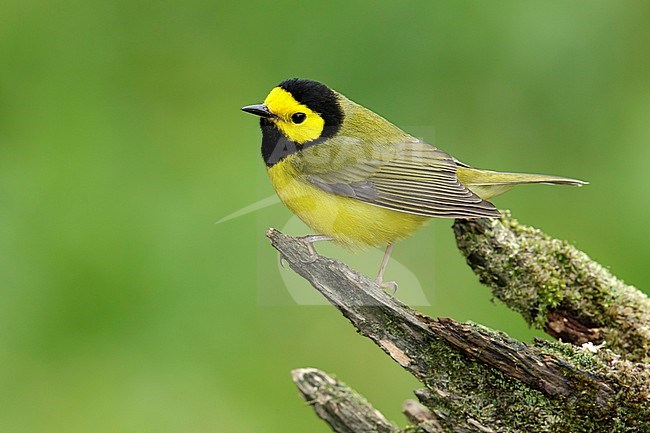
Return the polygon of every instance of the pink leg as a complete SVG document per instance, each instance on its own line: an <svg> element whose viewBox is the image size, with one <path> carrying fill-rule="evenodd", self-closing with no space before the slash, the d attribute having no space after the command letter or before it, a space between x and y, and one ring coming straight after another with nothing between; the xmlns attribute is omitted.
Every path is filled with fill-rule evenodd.
<svg viewBox="0 0 650 433"><path fill-rule="evenodd" d="M388 244L384 254L378 274L374 282L382 288L389 288L393 289L393 296L397 290L397 283L394 281L383 282L383 278L384 272L389 260L392 249L394 244Z"/></svg>

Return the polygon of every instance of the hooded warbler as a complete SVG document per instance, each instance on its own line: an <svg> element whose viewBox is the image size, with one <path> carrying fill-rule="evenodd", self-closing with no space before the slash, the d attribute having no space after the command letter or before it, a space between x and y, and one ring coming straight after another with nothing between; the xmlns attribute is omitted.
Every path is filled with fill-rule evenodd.
<svg viewBox="0 0 650 433"><path fill-rule="evenodd" d="M318 235L303 237L314 255L313 241L331 240L346 247L355 248L386 246L386 252L375 282L383 287L397 287L394 282L383 282L383 274L394 242L410 235L432 217L467 219L501 216L496 207L487 200L520 184L552 184L580 186L586 182L557 176L498 172L478 169L463 163L441 150L408 134L378 115L319 82L295 78L284 81L270 91L263 103L242 107L243 111L259 116L262 133L261 151L271 183L282 202Z"/></svg>

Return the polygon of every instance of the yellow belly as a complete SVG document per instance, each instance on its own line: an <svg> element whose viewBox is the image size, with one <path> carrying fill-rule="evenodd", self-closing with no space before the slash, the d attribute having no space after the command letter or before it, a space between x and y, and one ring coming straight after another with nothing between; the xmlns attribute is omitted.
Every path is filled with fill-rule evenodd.
<svg viewBox="0 0 650 433"><path fill-rule="evenodd" d="M384 246L401 238L407 237L430 219L427 217L400 212L368 204L357 200L328 193L314 186L296 179L297 173L288 160L284 160L268 169L271 181L281 201L307 225L317 233L332 237L338 243L349 248L362 248L370 246Z"/></svg>

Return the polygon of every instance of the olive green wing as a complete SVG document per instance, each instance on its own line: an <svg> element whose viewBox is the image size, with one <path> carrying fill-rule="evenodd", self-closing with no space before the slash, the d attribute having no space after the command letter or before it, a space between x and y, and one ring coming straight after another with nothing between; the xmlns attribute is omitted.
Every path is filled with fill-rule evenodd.
<svg viewBox="0 0 650 433"><path fill-rule="evenodd" d="M431 145L421 142L409 142L396 145L391 145L387 151L369 158L358 158L332 170L321 170L317 173L306 174L303 180L327 192L341 196L352 198L374 205L402 212L431 217L467 218L488 217L497 217L501 214L492 204L480 198L463 185L456 176L457 164L453 158Z"/></svg>

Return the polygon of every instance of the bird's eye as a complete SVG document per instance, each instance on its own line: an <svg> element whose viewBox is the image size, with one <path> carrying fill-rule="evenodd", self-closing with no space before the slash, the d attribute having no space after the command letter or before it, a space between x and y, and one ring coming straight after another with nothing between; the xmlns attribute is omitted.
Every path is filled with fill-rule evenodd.
<svg viewBox="0 0 650 433"><path fill-rule="evenodd" d="M301 112L296 112L298 113L294 113L291 117L293 123L295 124L299 124L303 122L306 118L306 114Z"/></svg>

